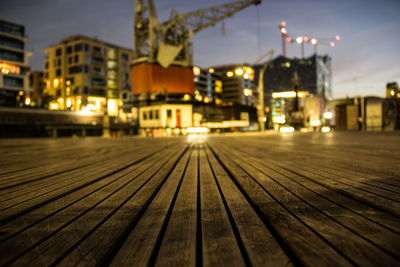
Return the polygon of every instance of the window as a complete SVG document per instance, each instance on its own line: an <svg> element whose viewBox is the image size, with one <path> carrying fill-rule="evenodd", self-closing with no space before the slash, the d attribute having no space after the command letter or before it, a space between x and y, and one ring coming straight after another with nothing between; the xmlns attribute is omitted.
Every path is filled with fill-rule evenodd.
<svg viewBox="0 0 400 267"><path fill-rule="evenodd" d="M149 113L149 119L152 120L153 118L153 110L150 110Z"/></svg>
<svg viewBox="0 0 400 267"><path fill-rule="evenodd" d="M143 120L147 120L147 111L143 111Z"/></svg>
<svg viewBox="0 0 400 267"><path fill-rule="evenodd" d="M49 73L47 72L45 72L44 76L47 80L49 77Z"/></svg>
<svg viewBox="0 0 400 267"><path fill-rule="evenodd" d="M63 49L59 48L57 49L56 50L56 56L61 56L62 52L62 50Z"/></svg>
<svg viewBox="0 0 400 267"><path fill-rule="evenodd" d="M61 66L61 59L59 59L61 58L57 59L57 66Z"/></svg>
<svg viewBox="0 0 400 267"><path fill-rule="evenodd" d="M172 118L172 110L171 109L167 109L167 118L170 119Z"/></svg>
<svg viewBox="0 0 400 267"><path fill-rule="evenodd" d="M74 60L75 63L78 63L79 59L79 55L75 55Z"/></svg>
<svg viewBox="0 0 400 267"><path fill-rule="evenodd" d="M85 43L86 44L83 44L84 51L87 52L89 51L90 47L89 45Z"/></svg>
<svg viewBox="0 0 400 267"><path fill-rule="evenodd" d="M129 58L128 54L124 53L122 54L122 58L124 61L128 61L129 59Z"/></svg>
<svg viewBox="0 0 400 267"><path fill-rule="evenodd" d="M159 110L155 110L155 117L154 115L155 119L159 119Z"/></svg>
<svg viewBox="0 0 400 267"><path fill-rule="evenodd" d="M73 46L67 46L66 50L66 54L68 54L72 53L73 48L71 47Z"/></svg>
<svg viewBox="0 0 400 267"><path fill-rule="evenodd" d="M45 69L48 69L49 65L48 61L46 61L45 64Z"/></svg>
<svg viewBox="0 0 400 267"><path fill-rule="evenodd" d="M18 78L6 76L3 77L3 82L5 86L16 87L23 87L23 80L22 78Z"/></svg>
<svg viewBox="0 0 400 267"><path fill-rule="evenodd" d="M57 69L55 73L56 78L57 77L61 76L61 69Z"/></svg>
<svg viewBox="0 0 400 267"><path fill-rule="evenodd" d="M0 58L3 59L7 60L20 62L24 62L24 57L23 53L16 52L0 49Z"/></svg>
<svg viewBox="0 0 400 267"><path fill-rule="evenodd" d="M56 96L59 97L61 96L61 89L57 89L56 92Z"/></svg>
<svg viewBox="0 0 400 267"><path fill-rule="evenodd" d="M75 52L79 52L82 51L82 47L83 49L82 44L76 44L75 47Z"/></svg>
<svg viewBox="0 0 400 267"><path fill-rule="evenodd" d="M72 56L68 57L68 64L72 64L72 57L70 57Z"/></svg>

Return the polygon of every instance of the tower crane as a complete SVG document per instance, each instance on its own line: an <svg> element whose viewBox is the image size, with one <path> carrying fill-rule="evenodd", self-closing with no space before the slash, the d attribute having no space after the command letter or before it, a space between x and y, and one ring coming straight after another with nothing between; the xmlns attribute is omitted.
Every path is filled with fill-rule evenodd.
<svg viewBox="0 0 400 267"><path fill-rule="evenodd" d="M135 57L132 68L132 89L134 95L154 92L163 93L192 93L194 89L193 74L191 69L192 63L192 43L188 40L199 32L252 5L257 5L261 3L261 0L241 0L195 11L183 14L179 14L176 10L172 10L170 18L161 24L158 20L153 0L136 0L135 7L134 29Z"/></svg>

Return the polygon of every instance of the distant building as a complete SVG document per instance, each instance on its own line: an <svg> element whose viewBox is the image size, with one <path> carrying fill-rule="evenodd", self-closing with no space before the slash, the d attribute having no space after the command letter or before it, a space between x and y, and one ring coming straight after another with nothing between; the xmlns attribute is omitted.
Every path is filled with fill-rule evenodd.
<svg viewBox="0 0 400 267"><path fill-rule="evenodd" d="M0 106L23 106L25 102L29 104L29 98L25 96L29 91L28 76L27 74L29 70L28 63L28 59L31 53L25 50L25 43L28 39L25 35L25 27L8 21L0 20Z"/></svg>
<svg viewBox="0 0 400 267"><path fill-rule="evenodd" d="M44 92L46 85L43 78L43 72L39 71L34 71L29 73L29 86L32 90L30 94L30 97L35 106L42 107L44 98Z"/></svg>
<svg viewBox="0 0 400 267"><path fill-rule="evenodd" d="M222 98L222 85L221 76L218 72L217 74L213 68L204 69L196 66L193 69L195 85L195 93L194 98L196 102L212 103L212 102L218 105L222 103L221 96Z"/></svg>
<svg viewBox="0 0 400 267"><path fill-rule="evenodd" d="M300 59L294 58L294 59L285 57L281 55L271 61L264 74L264 91L266 96L271 95L273 92L294 91L294 81L295 73L297 73L299 90L308 92L311 95L323 96L329 99L332 97L332 83L331 58L328 56L320 56L314 55L308 58ZM255 66L255 70L259 70L262 66ZM256 78L258 78L258 71L256 71Z"/></svg>
<svg viewBox="0 0 400 267"><path fill-rule="evenodd" d="M249 106L256 106L258 102L257 100L258 94L256 84L254 80L254 69L247 65L243 65L236 64L232 65L228 65L218 66L213 67L214 72L220 75L222 82L222 89L221 98L222 102L228 104L228 103L232 104L234 103Z"/></svg>
<svg viewBox="0 0 400 267"><path fill-rule="evenodd" d="M117 116L121 111L130 112L130 108L129 101L132 100L130 65L133 59L133 50L81 35L74 35L61 40L59 44L51 46L45 49L47 57L44 63L44 79L46 83L46 88L45 93L54 98L50 105L50 109L55 110L65 110L99 112L103 113L108 106L108 114L112 116Z"/></svg>

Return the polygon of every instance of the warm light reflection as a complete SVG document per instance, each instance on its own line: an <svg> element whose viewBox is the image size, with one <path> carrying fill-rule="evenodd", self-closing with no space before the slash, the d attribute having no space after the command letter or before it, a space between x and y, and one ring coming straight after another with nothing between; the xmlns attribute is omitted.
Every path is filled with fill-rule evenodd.
<svg viewBox="0 0 400 267"><path fill-rule="evenodd" d="M323 115L324 118L327 119L332 119L333 117L333 113L331 112L325 112Z"/></svg>
<svg viewBox="0 0 400 267"><path fill-rule="evenodd" d="M280 127L279 130L281 133L290 133L294 132L294 127L290 126L282 126L284 127Z"/></svg>
<svg viewBox="0 0 400 267"><path fill-rule="evenodd" d="M321 132L326 133L331 131L330 127L329 126L325 126L321 128Z"/></svg>
<svg viewBox="0 0 400 267"><path fill-rule="evenodd" d="M191 134L196 133L208 133L208 128L204 127L191 127L186 129L187 133Z"/></svg>
<svg viewBox="0 0 400 267"><path fill-rule="evenodd" d="M321 121L319 120L314 120L310 122L310 125L314 127L320 126L321 125Z"/></svg>

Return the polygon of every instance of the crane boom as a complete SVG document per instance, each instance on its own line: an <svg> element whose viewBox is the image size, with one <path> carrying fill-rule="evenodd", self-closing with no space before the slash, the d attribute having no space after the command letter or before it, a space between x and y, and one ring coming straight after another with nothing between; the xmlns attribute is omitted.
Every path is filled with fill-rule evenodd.
<svg viewBox="0 0 400 267"><path fill-rule="evenodd" d="M167 67L171 64L184 66L188 66L192 65L192 56L190 52L190 45L189 39L198 32L252 5L257 5L261 3L261 0L241 0L213 7L202 9L184 14L180 14L174 10L171 13L170 19L159 25L153 2L152 0L147 0L147 7L144 3L144 0L136 0L135 15L135 26L134 24L136 57L135 63L141 62L158 63L163 67ZM146 18L146 10L149 14Z"/></svg>

